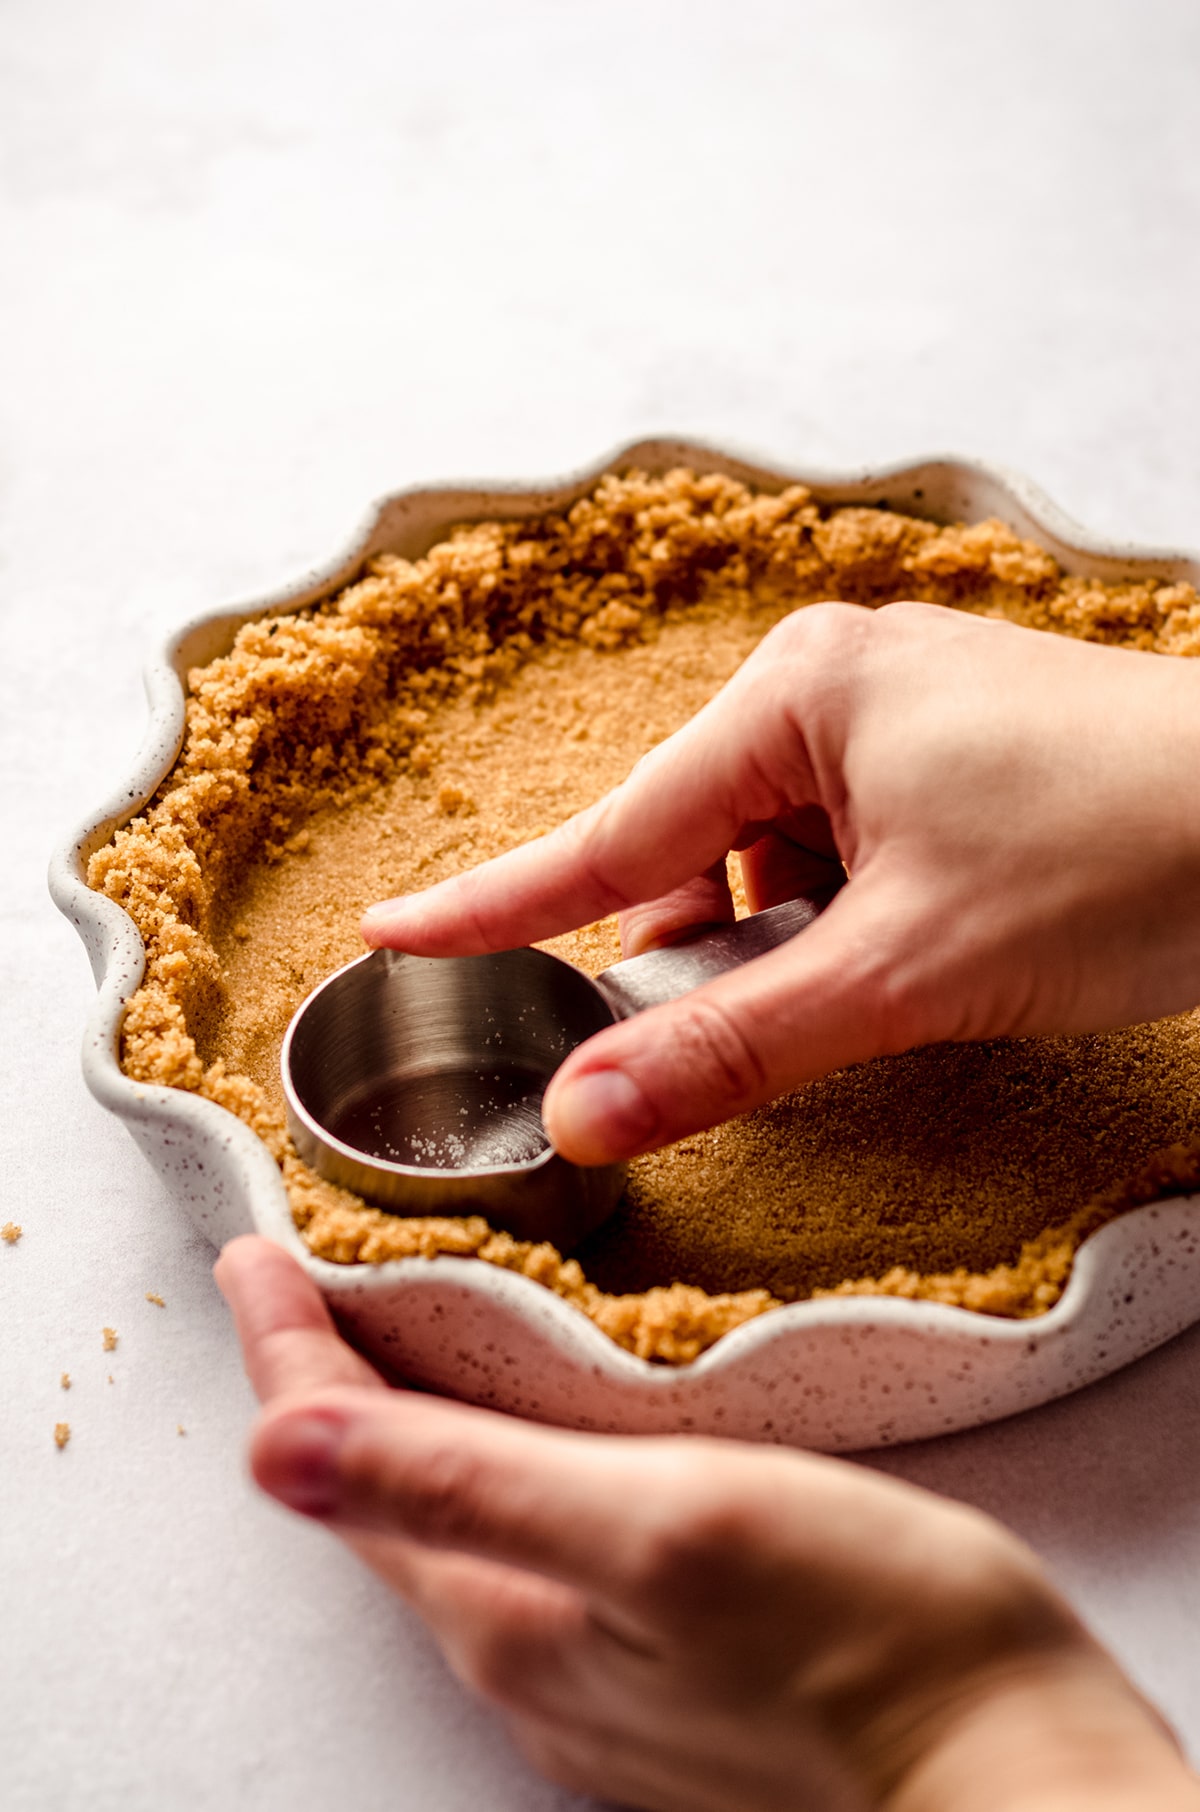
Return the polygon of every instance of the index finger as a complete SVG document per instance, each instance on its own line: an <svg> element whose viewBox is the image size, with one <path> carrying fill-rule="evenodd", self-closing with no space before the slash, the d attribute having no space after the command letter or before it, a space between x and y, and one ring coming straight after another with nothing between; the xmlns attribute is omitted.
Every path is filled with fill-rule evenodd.
<svg viewBox="0 0 1200 1812"><path fill-rule="evenodd" d="M252 1466L261 1482L287 1475L322 1482L321 1497L302 1506L344 1533L382 1535L540 1575L602 1602L624 1629L649 1635L696 1622L724 1596L726 1609L757 1581L776 1594L788 1575L808 1597L843 1593L847 1573L869 1580L876 1556L895 1553L897 1512L923 1495L819 1455L774 1452L676 1435L657 1439L597 1434L529 1423L487 1409L424 1395L336 1389L272 1407L256 1432Z"/></svg>
<svg viewBox="0 0 1200 1812"><path fill-rule="evenodd" d="M244 1236L227 1243L214 1265L214 1276L231 1309L242 1348L246 1372L261 1403L286 1394L338 1385L386 1387L376 1370L344 1342L317 1287L288 1253L264 1237Z"/></svg>
<svg viewBox="0 0 1200 1812"><path fill-rule="evenodd" d="M377 904L362 919L362 934L368 943L426 956L477 954L543 939L669 893L723 857L748 823L770 824L782 811L820 802L811 765L794 720L797 666L794 634L790 645L769 636L702 712L643 759L621 786L550 834L416 895ZM827 606L831 611L854 610L851 606Z"/></svg>

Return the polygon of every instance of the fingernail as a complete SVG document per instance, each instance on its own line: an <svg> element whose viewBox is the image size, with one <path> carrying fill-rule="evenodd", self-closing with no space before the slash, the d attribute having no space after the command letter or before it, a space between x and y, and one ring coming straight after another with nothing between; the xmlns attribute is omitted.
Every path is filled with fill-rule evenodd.
<svg viewBox="0 0 1200 1812"><path fill-rule="evenodd" d="M381 901L368 906L362 914L363 921L379 920L387 917L392 911L398 902L392 901Z"/></svg>
<svg viewBox="0 0 1200 1812"><path fill-rule="evenodd" d="M624 1070L606 1069L587 1072L578 1078L566 1077L547 1097L547 1129L556 1148L572 1161L586 1166L618 1161L643 1148L655 1131L658 1118L639 1085Z"/></svg>
<svg viewBox="0 0 1200 1812"><path fill-rule="evenodd" d="M360 935L366 943L371 944L378 938L386 938L401 901L385 901L376 903L367 908L361 916L359 924Z"/></svg>
<svg viewBox="0 0 1200 1812"><path fill-rule="evenodd" d="M293 1510L312 1516L331 1515L341 1500L339 1460L347 1428L341 1420L302 1414L282 1419L270 1429L268 1465L260 1470L260 1481L273 1496Z"/></svg>

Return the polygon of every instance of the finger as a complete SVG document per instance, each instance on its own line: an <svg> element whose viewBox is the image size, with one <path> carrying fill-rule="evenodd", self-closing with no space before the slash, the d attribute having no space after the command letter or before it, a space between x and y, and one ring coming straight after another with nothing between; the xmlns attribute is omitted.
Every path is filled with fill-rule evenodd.
<svg viewBox="0 0 1200 1812"><path fill-rule="evenodd" d="M828 862L841 864L841 853L828 812L822 805L810 804L785 811L771 826L751 827L752 839L759 837L760 832L775 831L798 848Z"/></svg>
<svg viewBox="0 0 1200 1812"><path fill-rule="evenodd" d="M806 1616L815 1642L831 1616L909 1618L913 1575L936 1571L931 1558L948 1546L985 1559L999 1537L989 1524L961 1508L823 1456L765 1451L678 1437L662 1440L575 1433L417 1394L340 1387L266 1409L255 1434L251 1457L254 1476L270 1492L354 1541L384 1536L495 1567L518 1569L581 1594L603 1635L635 1662L669 1651L684 1658L693 1679L729 1672L729 1656L697 1642L702 1631L724 1626L741 1670L748 1666L761 1683L791 1668ZM744 1612L754 1594L769 1594L791 1632L782 1650L764 1650ZM932 1587L931 1614L974 1620L973 1599L953 1608L960 1573L949 1567ZM492 1589L487 1576L447 1572L413 1580L412 1591ZM529 1599L547 1615L562 1613L566 1599Z"/></svg>
<svg viewBox="0 0 1200 1812"><path fill-rule="evenodd" d="M341 1384L385 1388L379 1374L344 1342L318 1289L299 1264L280 1247L263 1237L243 1236L226 1244L214 1266L215 1278L231 1309L243 1352L245 1368L258 1398L264 1403L283 1394Z"/></svg>
<svg viewBox="0 0 1200 1812"><path fill-rule="evenodd" d="M627 958L679 942L708 930L733 924L735 913L724 856L706 870L666 895L629 907L620 914L619 925L622 954Z"/></svg>
<svg viewBox="0 0 1200 1812"><path fill-rule="evenodd" d="M675 890L722 858L748 823L770 824L784 811L823 801L805 741L795 725L800 691L807 685L809 715L819 715L825 702L836 697L820 680L825 661L808 658L815 635L804 626L811 619L819 635L842 644L861 635L871 614L860 606L824 605L799 612L769 635L733 678L695 718L650 753L615 791L547 836L414 896L380 903L365 914L361 929L366 942L426 955L472 954L537 941ZM840 765L836 753L824 770L835 775Z"/></svg>
<svg viewBox="0 0 1200 1812"><path fill-rule="evenodd" d="M370 907L360 926L365 942L422 955L473 954L535 942L673 890L718 860L733 843L740 821L732 790L725 787L723 800L699 802L698 788L712 785L668 744L662 744L621 786L550 834L445 881L425 892ZM693 725L678 734L687 741Z"/></svg>
<svg viewBox="0 0 1200 1812"><path fill-rule="evenodd" d="M795 843L789 835L772 830L741 852L740 863L744 888L750 909L757 912L791 899L804 898L818 905L826 906L847 879L841 861Z"/></svg>
<svg viewBox="0 0 1200 1812"><path fill-rule="evenodd" d="M678 1507L680 1489L696 1473L695 1496L703 1495L701 1463L684 1445L590 1436L532 1425L491 1412L411 1394L340 1388L267 1409L253 1437L250 1466L259 1485L282 1502L349 1535L398 1537L429 1549L470 1554L480 1561L529 1571L621 1608L631 1633L648 1628L641 1590L657 1527Z"/></svg>
<svg viewBox="0 0 1200 1812"><path fill-rule="evenodd" d="M570 1704L578 1714L581 1695L575 1684L582 1667L594 1674L599 1650L613 1647L613 1636L597 1622L577 1589L532 1572L469 1553L434 1548L398 1530L390 1517L383 1528L365 1528L350 1517L331 1517L332 1529L382 1581L413 1607L431 1629L453 1671L466 1686L508 1710L541 1715L563 1714ZM256 1434L251 1450L255 1482L287 1507L309 1515L321 1514L324 1493L306 1455L312 1399L306 1404L289 1403L284 1440ZM322 1440L328 1424L318 1403L314 1409Z"/></svg>
<svg viewBox="0 0 1200 1812"><path fill-rule="evenodd" d="M561 1689L573 1655L596 1644L582 1595L570 1587L525 1571L467 1554L433 1550L414 1539L338 1528L336 1532L367 1566L414 1608L434 1633L452 1669L464 1684L509 1709L548 1711L561 1704Z"/></svg>
<svg viewBox="0 0 1200 1812"><path fill-rule="evenodd" d="M465 1555L434 1552L411 1543L417 1557L414 1606L432 1629L452 1670L464 1685L507 1711L528 1715L580 1717L583 1713L606 1638L597 1630L582 1595L575 1589L526 1571Z"/></svg>
<svg viewBox="0 0 1200 1812"><path fill-rule="evenodd" d="M733 1117L847 1064L949 1035L937 1016L953 1006L931 989L923 1021L919 1002L901 1014L894 1003L905 988L911 950L929 947L933 937L920 902L885 884L871 886L864 878L844 886L825 913L789 942L679 999L648 1010L595 1035L574 1051L551 1080L543 1102L543 1121L554 1147L576 1164L593 1165L626 1160Z"/></svg>
<svg viewBox="0 0 1200 1812"><path fill-rule="evenodd" d="M431 1552L417 1540L355 1529L346 1536L359 1557L417 1609L439 1636L456 1671L481 1691L485 1666L499 1679L502 1671L482 1642L489 1625L511 1630L514 1652L522 1645L527 1676L536 1641L559 1640L567 1612L577 1622L581 1614L577 1598L565 1587L467 1554ZM382 1384L370 1366L341 1341L319 1292L289 1255L265 1239L247 1237L230 1242L216 1263L218 1282L229 1301L246 1350L247 1366L258 1395L266 1401L287 1394L291 1426L304 1414L294 1395L334 1383L375 1391ZM323 1488L293 1452L256 1443L254 1469L259 1485L293 1509L309 1509Z"/></svg>

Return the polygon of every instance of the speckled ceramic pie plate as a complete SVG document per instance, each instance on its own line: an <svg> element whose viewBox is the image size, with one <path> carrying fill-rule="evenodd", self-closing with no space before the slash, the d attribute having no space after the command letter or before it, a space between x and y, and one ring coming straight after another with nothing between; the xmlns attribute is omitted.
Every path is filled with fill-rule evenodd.
<svg viewBox="0 0 1200 1812"><path fill-rule="evenodd" d="M194 1094L132 1082L118 1067L118 1041L124 1005L141 981L145 952L133 923L117 905L85 886L87 859L153 795L183 742L186 672L227 652L239 627L253 618L314 603L350 583L366 559L386 550L417 558L458 521L525 518L570 505L603 474L635 465L657 475L679 465L726 474L767 491L800 481L826 504L880 504L942 522L998 516L1051 551L1066 571L1110 579L1153 577L1200 584L1200 558L1111 544L1081 531L1024 479L977 462L948 458L849 474L782 473L687 442L656 440L631 445L574 478L536 486L455 485L411 490L382 500L341 556L292 587L241 607L214 612L181 630L147 672L151 726L124 784L57 853L51 866L51 893L86 944L99 990L83 1046L84 1077L97 1100L122 1118L156 1170L215 1244L254 1229L290 1249L313 1276L358 1344L392 1370L464 1399L548 1421L601 1430L707 1432L841 1451L884 1445L985 1423L1070 1392L1137 1358L1200 1318L1200 1196L1174 1199L1132 1211L1086 1241L1060 1303L1040 1318L1012 1322L936 1304L876 1298L826 1299L778 1308L732 1331L689 1367L674 1368L639 1360L613 1344L586 1317L536 1283L479 1261L444 1256L344 1267L312 1257L295 1231L279 1170L256 1135L226 1111Z"/></svg>

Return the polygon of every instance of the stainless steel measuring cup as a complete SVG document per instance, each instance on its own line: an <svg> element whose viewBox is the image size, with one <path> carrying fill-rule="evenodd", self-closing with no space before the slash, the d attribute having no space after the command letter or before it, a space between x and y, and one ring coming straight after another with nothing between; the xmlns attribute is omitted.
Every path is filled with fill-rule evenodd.
<svg viewBox="0 0 1200 1812"><path fill-rule="evenodd" d="M622 1194L624 1165L585 1168L569 1163L549 1146L539 1112L544 1088L569 1052L597 1031L653 1005L674 999L789 939L812 921L825 902L795 899L679 944L619 962L593 980L554 955L530 948L459 958L424 958L378 948L331 975L301 1004L286 1033L280 1057L289 1131L298 1152L320 1175L393 1212L411 1216L480 1214L522 1239L546 1240L567 1251L609 1215Z"/></svg>

